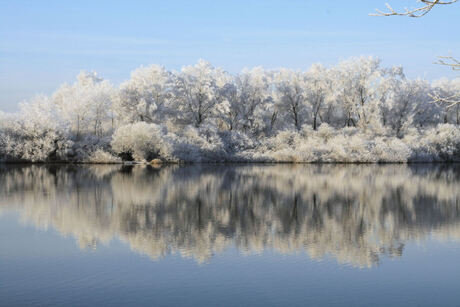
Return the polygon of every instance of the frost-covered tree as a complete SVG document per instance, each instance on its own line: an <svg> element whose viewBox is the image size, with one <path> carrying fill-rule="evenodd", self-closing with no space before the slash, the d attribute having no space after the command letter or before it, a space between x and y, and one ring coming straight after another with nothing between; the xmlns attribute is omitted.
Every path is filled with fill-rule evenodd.
<svg viewBox="0 0 460 307"><path fill-rule="evenodd" d="M371 57L349 59L329 68L316 64L306 71L283 69L269 71L259 67L232 75L201 60L194 66L186 66L179 72L170 72L158 65L141 68L133 72L130 79L116 89L93 73L81 73L74 84L61 86L52 96L39 96L23 104L17 114L0 114L0 160L14 161L47 161L116 162L127 158L145 162L158 157L166 161L212 162L223 161L284 161L310 162L327 161L354 162L455 161L460 159L460 105L445 109L446 102L435 104L429 96L458 97L460 90L460 81L441 80L431 83L424 80L407 80L399 67L382 67L379 60Z"/></svg>
<svg viewBox="0 0 460 307"><path fill-rule="evenodd" d="M184 66L180 72L175 74L174 100L178 113L178 118L182 119L184 123L192 124L197 127L201 125L209 118L215 115L215 106L224 101L222 92L226 87L226 85L230 78L227 73L221 69L213 67L210 63L200 59L197 64L193 66Z"/></svg>
<svg viewBox="0 0 460 307"><path fill-rule="evenodd" d="M453 123L460 125L460 103L455 103L460 100L460 78L449 80L447 78L443 78L432 83L433 89L433 93L430 95L433 97L442 97L444 98L437 99L436 103L444 107L445 107L444 114L444 122L448 122Z"/></svg>
<svg viewBox="0 0 460 307"><path fill-rule="evenodd" d="M371 57L361 57L342 61L335 69L334 84L336 98L342 107L343 113L345 120L345 126L357 126L363 128L370 127L377 128L382 124L382 106L385 102L391 89L391 85L394 78L399 78L403 77L402 70L396 67L388 69L381 68L379 59Z"/></svg>
<svg viewBox="0 0 460 307"><path fill-rule="evenodd" d="M422 125L427 123L424 122L427 118L422 119L418 113L422 114L431 111L429 117L433 118L433 109L429 102L428 91L429 93L430 86L428 82L424 80L403 80L394 84L393 91L390 99L388 99L387 109L384 113L384 121L395 133L398 137L402 137L407 130L415 124Z"/></svg>
<svg viewBox="0 0 460 307"><path fill-rule="evenodd" d="M236 86L241 104L239 107L239 125L244 132L254 135L258 135L269 127L273 126L276 120L277 115L277 111L274 105L272 94L272 85L273 73L265 70L261 67L256 67L252 69L244 69L236 78Z"/></svg>
<svg viewBox="0 0 460 307"><path fill-rule="evenodd" d="M49 97L41 95L34 98L28 102L25 102L20 105L20 112L16 115L9 116L7 117L3 116L0 134L1 151L3 156L11 160L20 160L38 162L62 160L66 159L71 147L72 143L70 139L70 127L69 122L60 116Z"/></svg>
<svg viewBox="0 0 460 307"><path fill-rule="evenodd" d="M132 72L129 80L121 84L116 97L114 109L121 122L126 123L133 123L138 121L142 121L150 123L162 121L167 114L171 111L170 101L172 96L173 82L173 75L163 67L156 65L152 65L147 67L141 67Z"/></svg>
<svg viewBox="0 0 460 307"><path fill-rule="evenodd" d="M459 1L457 0L444 1L438 0L420 0L416 1L423 4L416 8L410 8L412 9L405 8L404 11L396 11L393 7L386 3L387 9L387 13L377 9L375 14L369 14L372 16L407 16L416 18L425 16L427 14L435 7L450 5ZM435 93L430 95L435 103L447 105L447 108L460 105L460 98L458 97L440 96ZM436 64L447 66L455 70L460 70L460 61L455 58L451 56L439 56Z"/></svg>
<svg viewBox="0 0 460 307"><path fill-rule="evenodd" d="M308 107L306 103L307 99L308 80L306 74L301 71L295 71L282 68L275 74L274 78L276 86L276 90L278 94L279 104L282 110L286 113L287 117L286 121L291 123L299 131L306 118L309 110L307 110Z"/></svg>
<svg viewBox="0 0 460 307"><path fill-rule="evenodd" d="M239 129L239 122L241 118L242 112L242 107L243 103L239 92L234 80L225 85L221 92L223 96L222 103L218 106L218 110L219 118L221 121L221 125L220 125L223 130L228 130L233 131Z"/></svg>
<svg viewBox="0 0 460 307"><path fill-rule="evenodd" d="M114 115L112 109L112 98L114 91L113 87L109 82L102 79L94 72L81 72L77 77L77 82L71 85L65 84L58 89L52 96L52 104L51 108L56 109L60 117L66 120L70 123L71 131L78 140L84 134L100 137L113 130L113 125Z"/></svg>
<svg viewBox="0 0 460 307"><path fill-rule="evenodd" d="M335 69L334 86L337 90L336 94L336 98L342 106L345 119L345 126L356 126L364 124L367 120L366 116L368 112L368 108L374 88L372 85L376 83L381 76L380 65L380 60L371 57L367 58L362 57L360 58L351 59L341 62Z"/></svg>
<svg viewBox="0 0 460 307"><path fill-rule="evenodd" d="M312 119L312 126L314 130L317 130L319 120L327 122L329 120L330 114L326 114L333 112L332 97L331 90L332 92L332 82L330 70L319 64L313 64L306 74L306 100L311 109Z"/></svg>

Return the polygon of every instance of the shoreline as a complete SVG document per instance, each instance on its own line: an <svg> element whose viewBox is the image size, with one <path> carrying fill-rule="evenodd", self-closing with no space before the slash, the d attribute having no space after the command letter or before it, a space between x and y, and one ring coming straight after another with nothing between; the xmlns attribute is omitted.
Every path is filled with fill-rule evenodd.
<svg viewBox="0 0 460 307"><path fill-rule="evenodd" d="M15 161L0 161L0 165L102 165L145 166L166 166L177 165L181 166L196 165L227 165L234 164L238 165L251 164L261 165L294 164L302 165L312 164L310 165L329 164L356 164L354 165L363 164L373 165L380 164L460 164L460 161L415 161L397 162L399 161L391 162L386 161L378 162L343 162L339 161L303 162L277 161L233 161L211 162L163 162L159 163L141 162L96 162L70 162L66 161L46 162L33 162L27 161L23 162Z"/></svg>

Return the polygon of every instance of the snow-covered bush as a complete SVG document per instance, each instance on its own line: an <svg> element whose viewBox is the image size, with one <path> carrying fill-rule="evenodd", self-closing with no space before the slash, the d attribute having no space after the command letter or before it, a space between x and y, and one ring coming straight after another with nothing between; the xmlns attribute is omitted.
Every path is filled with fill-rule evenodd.
<svg viewBox="0 0 460 307"><path fill-rule="evenodd" d="M176 141L174 144L173 156L176 160L190 162L221 162L228 160L229 156L225 150L223 141L219 134L218 129L214 126L208 124L198 128L190 125L186 126L180 135L176 137Z"/></svg>
<svg viewBox="0 0 460 307"><path fill-rule="evenodd" d="M253 140L249 137L243 132L235 131L220 131L219 135L224 145L225 150L229 155L236 154L243 151L253 149L255 145Z"/></svg>
<svg viewBox="0 0 460 307"><path fill-rule="evenodd" d="M144 160L149 161L156 158L162 158L166 159L170 158L171 152L171 146L165 138L166 134L167 134L164 128L155 124L150 124L143 122L138 122L133 124L129 124L119 127L114 133L111 145L114 152L120 155L131 155L134 160L138 161L142 161Z"/></svg>
<svg viewBox="0 0 460 307"><path fill-rule="evenodd" d="M95 151L89 156L88 162L93 163L121 163L122 159L113 155L112 154L101 149L99 149Z"/></svg>
<svg viewBox="0 0 460 307"><path fill-rule="evenodd" d="M2 154L9 159L13 160L37 162L65 160L73 142L69 138L69 127L67 122L58 116L49 98L44 96L37 96L28 103L21 103L19 115L11 116L2 120L0 141L2 146Z"/></svg>
<svg viewBox="0 0 460 307"><path fill-rule="evenodd" d="M402 140L413 149L413 153L410 159L411 161L424 162L447 161L460 161L460 130L459 126L448 124L441 124L437 126L421 132L415 129L411 129L410 133Z"/></svg>
<svg viewBox="0 0 460 307"><path fill-rule="evenodd" d="M68 154L68 159L71 160L81 162L85 162L89 161L94 152L101 150L106 151L110 151L111 146L110 145L112 138L111 136L99 137L92 135L86 135L73 142L73 145L71 149Z"/></svg>
<svg viewBox="0 0 460 307"><path fill-rule="evenodd" d="M267 161L288 162L407 162L412 152L408 145L401 140L395 137L376 137L355 131L357 129L343 129L343 131L336 130L329 126L325 125L316 131L311 131L307 134L290 131L284 131L278 134L274 137L268 139L257 149Z"/></svg>
<svg viewBox="0 0 460 307"><path fill-rule="evenodd" d="M336 133L335 129L327 124L328 123L322 123L318 130L318 136L320 137L327 143L329 139L331 139Z"/></svg>

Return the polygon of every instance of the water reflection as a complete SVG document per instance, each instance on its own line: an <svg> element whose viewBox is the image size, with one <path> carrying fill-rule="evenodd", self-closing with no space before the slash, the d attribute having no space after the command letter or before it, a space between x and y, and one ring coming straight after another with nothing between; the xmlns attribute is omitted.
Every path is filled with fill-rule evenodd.
<svg viewBox="0 0 460 307"><path fill-rule="evenodd" d="M173 166L158 168L135 166L60 166L56 165L4 166L0 167L0 211L18 211L22 220L39 228L54 228L64 236L73 235L81 248L96 247L116 237L128 243L133 250L157 259L172 253L194 258L200 262L208 261L214 255L233 245L244 253L261 252L270 249L283 253L305 251L313 259L320 259L329 254L339 262L361 267L369 267L378 264L382 256L399 257L404 253L404 244L410 240L423 240L429 237L460 239L460 165L246 165L224 166L215 165Z"/></svg>

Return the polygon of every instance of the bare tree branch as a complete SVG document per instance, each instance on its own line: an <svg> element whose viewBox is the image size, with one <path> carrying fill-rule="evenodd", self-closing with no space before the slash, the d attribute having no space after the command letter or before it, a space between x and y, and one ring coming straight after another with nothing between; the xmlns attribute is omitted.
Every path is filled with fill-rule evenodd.
<svg viewBox="0 0 460 307"><path fill-rule="evenodd" d="M460 103L460 94L458 94L446 97L442 96L437 92L435 92L431 94L427 94L433 99L433 102L438 104L439 105L445 106L446 109L448 109Z"/></svg>
<svg viewBox="0 0 460 307"><path fill-rule="evenodd" d="M436 0L419 0L418 2L425 4L421 7L412 9L405 8L404 12L398 12L393 9L387 2L386 6L389 11L386 12L376 9L376 13L369 15L374 16L407 16L416 18L421 17L425 15L429 12L437 5L446 5L453 4L459 0L444 1Z"/></svg>
<svg viewBox="0 0 460 307"><path fill-rule="evenodd" d="M460 61L456 59L451 56L440 56L439 59L435 64L443 65L451 67L454 70L460 70Z"/></svg>
<svg viewBox="0 0 460 307"><path fill-rule="evenodd" d="M434 0L417 0L424 5L418 8L412 9L405 8L405 12L398 12L393 9L387 2L386 6L389 11L386 12L376 9L376 13L369 15L374 16L405 16L417 18L425 15L431 11L436 5L449 5L459 1L457 0L446 1ZM435 92L429 95L433 100L434 103L441 105L446 106L446 108L450 108L459 104L460 104L460 94L455 95L447 97L442 97L439 93ZM460 70L460 61L450 56L440 56L435 64L443 65L450 67L454 70Z"/></svg>

